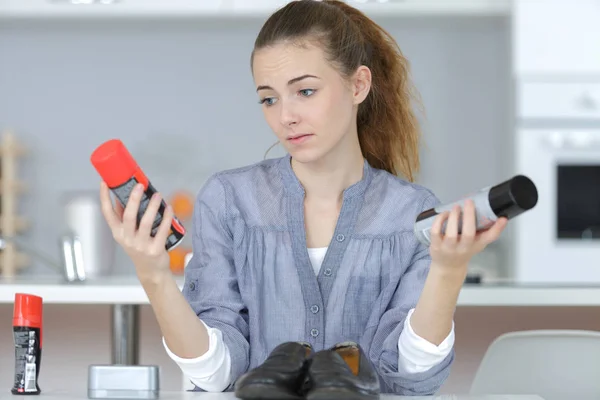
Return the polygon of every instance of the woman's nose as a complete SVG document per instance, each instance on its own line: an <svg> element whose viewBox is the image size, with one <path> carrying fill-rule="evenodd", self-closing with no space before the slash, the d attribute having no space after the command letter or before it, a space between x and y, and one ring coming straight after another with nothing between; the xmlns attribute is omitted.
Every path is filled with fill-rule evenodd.
<svg viewBox="0 0 600 400"><path fill-rule="evenodd" d="M290 126L294 125L298 123L298 115L291 104L283 102L281 105L280 119L280 123L284 126Z"/></svg>

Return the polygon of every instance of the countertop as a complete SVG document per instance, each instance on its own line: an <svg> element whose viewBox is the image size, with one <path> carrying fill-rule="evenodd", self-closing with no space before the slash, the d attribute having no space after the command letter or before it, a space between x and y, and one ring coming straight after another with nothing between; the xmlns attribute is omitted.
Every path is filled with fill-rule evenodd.
<svg viewBox="0 0 600 400"><path fill-rule="evenodd" d="M387 395L381 394L381 400L390 400L394 399L399 400L473 400L543 400L541 397L533 395L487 395L483 396L463 395L444 395L424 397L418 396L403 396ZM202 400L238 400L232 392L225 393L182 392L161 392L159 400L189 400L193 399ZM35 397L47 400L88 400L87 393L83 393L64 391L55 391L46 393L45 392ZM22 397L1 393L0 398L2 400L9 399L14 400Z"/></svg>
<svg viewBox="0 0 600 400"><path fill-rule="evenodd" d="M29 293L41 296L45 304L148 304L148 299L136 276L118 276L77 283L67 283L62 277L20 277L8 280L0 278L0 304L13 304L15 292ZM529 285L507 284L466 284L461 290L457 306L600 306L600 285ZM184 285L184 280L182 276L176 276L176 281L180 288Z"/></svg>

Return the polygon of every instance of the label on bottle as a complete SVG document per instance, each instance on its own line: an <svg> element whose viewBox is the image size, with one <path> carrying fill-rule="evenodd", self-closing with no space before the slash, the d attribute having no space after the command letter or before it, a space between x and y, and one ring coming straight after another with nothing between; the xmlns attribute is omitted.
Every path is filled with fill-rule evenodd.
<svg viewBox="0 0 600 400"><path fill-rule="evenodd" d="M24 327L14 327L15 361L15 367L14 384L12 392L18 394L39 393L40 391L38 384L39 365L41 360L40 331L38 328Z"/></svg>
<svg viewBox="0 0 600 400"><path fill-rule="evenodd" d="M427 218L419 219L415 222L414 232L418 240L425 245L429 246L431 242L431 229L437 215L447 211L451 211L455 205L459 205L464 209L464 204L467 199L471 199L474 203L476 216L476 230L479 232L487 229L493 225L498 218L495 214L489 202L489 192L492 187L488 186L476 192L466 196L457 201L450 203L441 205L434 207L433 212L428 213ZM462 212L460 213L458 227L458 233L460 234L462 230ZM445 233L447 223L447 219L443 224L441 233Z"/></svg>
<svg viewBox="0 0 600 400"><path fill-rule="evenodd" d="M167 238L165 246L167 250L172 249L181 242L185 234L183 226L175 215L173 219L170 232ZM111 188L112 191L125 208L132 192L132 191L139 182L134 178L132 178L120 186ZM148 182L147 187L141 198L137 216L137 226L138 226L147 208L152 196L158 191ZM167 205L163 199L153 222L150 236L154 237L163 219L163 216Z"/></svg>

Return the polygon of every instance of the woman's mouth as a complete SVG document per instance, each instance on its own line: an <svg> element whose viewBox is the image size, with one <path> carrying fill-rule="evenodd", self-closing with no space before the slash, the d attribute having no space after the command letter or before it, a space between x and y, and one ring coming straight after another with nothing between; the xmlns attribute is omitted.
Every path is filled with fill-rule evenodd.
<svg viewBox="0 0 600 400"><path fill-rule="evenodd" d="M311 137L315 135L311 134L301 134L299 135L291 136L287 139L290 143L295 144L300 144L305 142L311 138Z"/></svg>

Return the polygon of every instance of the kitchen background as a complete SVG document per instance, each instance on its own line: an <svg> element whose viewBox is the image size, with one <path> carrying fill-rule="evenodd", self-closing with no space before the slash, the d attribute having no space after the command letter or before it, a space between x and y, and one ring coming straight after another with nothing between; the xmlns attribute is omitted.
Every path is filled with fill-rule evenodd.
<svg viewBox="0 0 600 400"><path fill-rule="evenodd" d="M183 190L195 194L211 173L260 161L275 139L265 122L255 94L249 67L249 54L264 17L212 18L97 19L0 18L0 132L9 128L28 151L18 162L18 177L28 188L18 199L18 213L30 222L20 240L59 261L58 237L65 230L64 197L72 192L97 191L99 179L88 158L97 145L111 138L121 138L154 184L166 197ZM418 181L430 188L445 202L472 191L504 180L521 171L516 163L517 89L514 60L514 27L509 5L508 11L490 14L379 16L374 18L395 37L411 63L413 78L424 102L422 168ZM44 351L40 378L42 389L70 387L86 388L87 366L110 361L109 307L99 305L46 305ZM542 327L600 329L595 309L472 307L457 310L457 361L443 392L467 392L473 373L490 341L504 331ZM161 365L161 386L165 389L180 389L181 374L164 352L156 323L148 305L141 308L140 363ZM473 269L484 271L489 280L511 278L516 240L513 223L500 240L474 261ZM8 390L12 383L14 353L11 332L12 304L0 304L0 386ZM32 282L58 276L57 272L36 257L19 274L19 279ZM117 248L113 274L130 276L134 271L124 252ZM268 154L269 158L284 154L278 146Z"/></svg>
<svg viewBox="0 0 600 400"><path fill-rule="evenodd" d="M0 50L2 55L0 113L3 128L12 128L29 151L20 164L20 177L30 189L19 200L20 213L33 222L26 236L44 252L57 255L56 239L64 222L61 199L70 191L97 190L99 179L89 160L91 152L102 142L115 137L123 140L156 187L167 196L182 188L195 194L209 175L217 171L260 161L275 140L264 120L255 92L249 65L249 54L262 21L258 18L242 19L210 19L186 21L3 21L0 27ZM510 35L505 18L454 18L382 19L378 21L392 33L411 62L416 85L421 94L426 112L422 117L424 133L420 182L432 188L440 198L448 200L509 177L511 173L510 72ZM23 274L45 274L49 272L46 266L36 261ZM118 253L117 272L127 272L127 260ZM267 156L272 157L284 154L277 146Z"/></svg>

